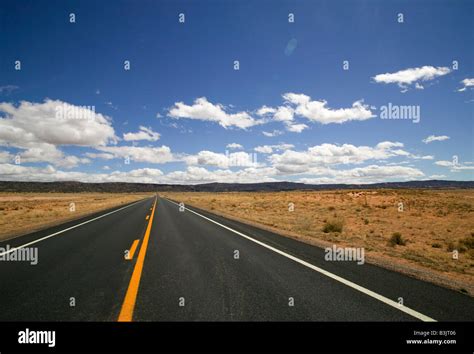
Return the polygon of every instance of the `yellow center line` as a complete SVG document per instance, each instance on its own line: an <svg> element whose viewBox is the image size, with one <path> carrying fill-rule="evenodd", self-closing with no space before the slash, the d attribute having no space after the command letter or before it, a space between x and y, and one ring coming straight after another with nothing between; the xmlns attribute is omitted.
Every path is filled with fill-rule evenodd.
<svg viewBox="0 0 474 354"><path fill-rule="evenodd" d="M137 247L139 242L139 239L135 239L137 240L134 240L128 254L128 258L125 259L129 260L132 260Z"/></svg>
<svg viewBox="0 0 474 354"><path fill-rule="evenodd" d="M128 322L132 321L133 317L133 313L135 305L142 272L146 253L152 225L154 215L157 202L157 197L154 203L149 221L138 256L124 301L122 305L118 320L120 322Z"/></svg>

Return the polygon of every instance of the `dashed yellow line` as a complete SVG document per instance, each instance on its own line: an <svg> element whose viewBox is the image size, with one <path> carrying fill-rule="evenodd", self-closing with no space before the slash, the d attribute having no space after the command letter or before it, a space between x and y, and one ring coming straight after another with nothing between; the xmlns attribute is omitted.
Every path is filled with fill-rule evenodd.
<svg viewBox="0 0 474 354"><path fill-rule="evenodd" d="M128 254L128 258L125 259L127 260L132 260L135 252L137 248L139 241L139 239L135 239L137 240L134 240Z"/></svg>
<svg viewBox="0 0 474 354"><path fill-rule="evenodd" d="M132 275L125 298L122 305L120 313L118 319L119 322L128 322L132 321L133 317L133 313L135 306L139 286L144 263L151 230L152 224L157 202L157 198L155 200L144 237Z"/></svg>

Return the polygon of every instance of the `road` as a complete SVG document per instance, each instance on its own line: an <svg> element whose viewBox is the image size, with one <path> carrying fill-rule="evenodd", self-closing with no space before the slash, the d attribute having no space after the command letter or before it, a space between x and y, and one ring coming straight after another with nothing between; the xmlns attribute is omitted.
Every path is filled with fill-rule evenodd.
<svg viewBox="0 0 474 354"><path fill-rule="evenodd" d="M173 201L154 197L1 243L0 247L38 247L38 263L0 261L0 321L269 321L309 320L314 321L450 321L474 320L474 300L469 296L368 264L358 265L354 262L330 262L324 260L324 250L188 206L183 210ZM124 257L127 250L132 257Z"/></svg>

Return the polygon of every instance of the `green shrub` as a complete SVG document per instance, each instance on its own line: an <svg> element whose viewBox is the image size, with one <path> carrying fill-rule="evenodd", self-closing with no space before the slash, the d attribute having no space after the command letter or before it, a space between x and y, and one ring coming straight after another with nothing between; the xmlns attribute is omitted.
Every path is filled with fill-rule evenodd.
<svg viewBox="0 0 474 354"><path fill-rule="evenodd" d="M400 245L402 246L406 245L406 241L404 240L402 236L399 232L394 232L396 233L393 233L389 241L389 242L391 246Z"/></svg>
<svg viewBox="0 0 474 354"><path fill-rule="evenodd" d="M454 251L456 248L456 247L454 243L450 241L447 245L447 251L450 252Z"/></svg>
<svg viewBox="0 0 474 354"><path fill-rule="evenodd" d="M467 250L474 249L474 236L471 232L471 235L465 238L460 240L459 243L460 244L464 246Z"/></svg>
<svg viewBox="0 0 474 354"><path fill-rule="evenodd" d="M326 222L323 228L323 232L325 233L334 232L338 232L338 233L342 232L343 226L343 221L341 220L332 220Z"/></svg>

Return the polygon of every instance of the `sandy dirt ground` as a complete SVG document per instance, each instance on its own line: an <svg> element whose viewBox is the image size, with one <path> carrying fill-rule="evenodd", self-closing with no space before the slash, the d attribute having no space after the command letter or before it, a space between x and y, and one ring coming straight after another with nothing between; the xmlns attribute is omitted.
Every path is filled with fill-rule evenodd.
<svg viewBox="0 0 474 354"><path fill-rule="evenodd" d="M373 191L353 190L333 191L254 192L210 193L189 192L185 193L160 193L160 195L222 215L251 224L322 247L330 247L335 244L342 247L361 247L365 249L366 261L473 295L474 291L474 190L377 190Z"/></svg>
<svg viewBox="0 0 474 354"><path fill-rule="evenodd" d="M123 194L101 193L0 193L0 241L49 227L82 217L92 213L142 199L153 194Z"/></svg>

